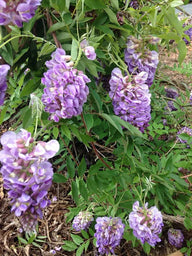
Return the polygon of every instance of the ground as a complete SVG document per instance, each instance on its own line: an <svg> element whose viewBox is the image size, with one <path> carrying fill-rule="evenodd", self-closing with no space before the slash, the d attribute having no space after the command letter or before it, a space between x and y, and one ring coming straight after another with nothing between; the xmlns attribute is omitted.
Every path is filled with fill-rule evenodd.
<svg viewBox="0 0 192 256"><path fill-rule="evenodd" d="M65 240L70 240L70 235L72 231L75 234L71 227L71 223L66 223L66 218L65 214L67 213L69 207L74 207L75 205L70 195L69 196L70 187L70 183L60 184L53 184L49 196L52 203L45 212L43 220L39 221L39 236L45 236L44 242L40 243L41 247L39 248L33 245L23 245L19 244L17 236L23 237L23 234L19 234L19 223L17 218L10 211L10 207L6 192L3 188L3 182L0 176L0 256L46 256L53 255L50 250L61 247ZM167 51L163 48L160 49L160 59L159 70L157 74L162 80L162 86L170 85L174 86L179 90L184 90L186 86L190 89L190 78L177 72L171 70L166 66L172 66L177 63L178 54L173 51L168 55ZM169 255L176 256L181 256L180 252L168 243L167 238L168 222L171 221L174 227L182 229L185 237L190 238L191 234L185 229L182 223L182 219L169 219L169 216L164 216L165 220L165 224L164 231L162 235L162 242L157 245L154 250L151 251L150 256L165 256ZM122 240L121 244L116 251L116 255L121 256L142 256L146 255L142 250L142 248L133 248L131 243ZM66 252L61 249L56 252L56 256L72 256L76 254L70 252ZM0 135L11 127L11 122L5 122L0 128ZM87 252L82 255L86 256L90 255L92 256L97 255L96 249L90 246ZM190 62L192 55L192 46L188 46L188 53L185 62ZM58 199L55 201L55 197Z"/></svg>

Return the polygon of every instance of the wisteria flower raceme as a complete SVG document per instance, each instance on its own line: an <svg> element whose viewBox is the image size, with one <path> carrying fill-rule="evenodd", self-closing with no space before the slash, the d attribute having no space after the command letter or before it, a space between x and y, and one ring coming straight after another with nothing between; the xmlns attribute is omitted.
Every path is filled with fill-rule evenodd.
<svg viewBox="0 0 192 256"><path fill-rule="evenodd" d="M52 164L47 160L51 158L59 151L59 144L55 139L48 142L35 142L30 133L23 129L22 129L17 135L14 131L9 131L3 134L1 138L1 143L3 148L0 152L0 161L2 164L1 172L3 177L4 184L4 188L8 190L8 195L11 200L12 209L11 210L20 220L23 230L29 233L34 232L37 224L37 218L43 218L43 209L50 204L50 202L47 197L48 191L52 183L53 171Z"/></svg>
<svg viewBox="0 0 192 256"><path fill-rule="evenodd" d="M70 118L77 115L81 114L83 108L83 104L87 101L87 96L89 92L88 86L85 84L91 81L83 72L73 68L73 63L71 60L71 56L66 55L64 50L59 48L51 55L52 59L46 62L46 66L48 67L48 71L44 73L44 77L42 78L42 82L45 86L44 93L42 97L42 101L45 106L45 111L50 113L50 119L58 122L60 118Z"/></svg>
<svg viewBox="0 0 192 256"><path fill-rule="evenodd" d="M190 136L192 136L192 129L187 127L183 127L178 131L177 135L185 133ZM180 143L187 143L187 140L185 140L181 139L178 135L177 138L178 139Z"/></svg>
<svg viewBox="0 0 192 256"><path fill-rule="evenodd" d="M183 233L180 231L182 230L170 228L168 231L168 240L170 244L178 248L181 248L183 243L184 239Z"/></svg>
<svg viewBox="0 0 192 256"><path fill-rule="evenodd" d="M10 66L6 64L2 64L4 65L0 65L0 106L3 105L6 91L7 89L7 84L6 80L7 78L7 74L10 68Z"/></svg>
<svg viewBox="0 0 192 256"><path fill-rule="evenodd" d="M121 218L117 217L111 218L113 217L98 217L96 220L95 230L96 230L95 234L93 235L95 236L97 240L96 245L98 248L99 253L103 255L104 254L109 255L110 253L114 253L115 248L119 245L121 240L123 236L125 226L122 222Z"/></svg>
<svg viewBox="0 0 192 256"><path fill-rule="evenodd" d="M73 226L73 228L77 231L86 230L88 229L90 225L93 220L93 214L90 212L86 211L82 211L74 218L72 226Z"/></svg>
<svg viewBox="0 0 192 256"><path fill-rule="evenodd" d="M0 25L6 25L12 23L15 25L19 26L17 27L22 27L22 23L25 22L29 21L35 14L35 12L38 7L41 3L41 0L1 0L0 3Z"/></svg>
<svg viewBox="0 0 192 256"><path fill-rule="evenodd" d="M158 53L155 51L151 51L144 46L144 40L140 40L133 37L134 36L129 36L127 42L127 46L125 50L125 61L128 66L128 69L129 73L133 74L137 74L143 71L147 72L148 76L146 83L150 87L153 83L154 78L157 66L159 61L158 58Z"/></svg>
<svg viewBox="0 0 192 256"><path fill-rule="evenodd" d="M161 212L158 210L156 206L154 206L148 209L148 204L147 202L143 208L139 206L139 202L137 200L133 205L133 210L129 215L129 224L133 231L134 236L140 240L143 245L146 242L152 246L155 246L157 242L160 242L161 240L159 237L160 232L161 234L163 224L163 220Z"/></svg>
<svg viewBox="0 0 192 256"><path fill-rule="evenodd" d="M151 110L150 104L151 100L151 95L149 91L148 85L146 84L147 78L147 72L142 72L137 75L133 76L124 76L119 68L114 68L111 74L111 78L109 82L110 86L110 90L109 95L112 100L114 111L115 114L120 117L124 120L139 128L143 132L151 118L150 112Z"/></svg>
<svg viewBox="0 0 192 256"><path fill-rule="evenodd" d="M94 47L89 45L88 41L85 39L80 43L80 45L82 50L87 58L87 59L94 60L96 59L96 55Z"/></svg>

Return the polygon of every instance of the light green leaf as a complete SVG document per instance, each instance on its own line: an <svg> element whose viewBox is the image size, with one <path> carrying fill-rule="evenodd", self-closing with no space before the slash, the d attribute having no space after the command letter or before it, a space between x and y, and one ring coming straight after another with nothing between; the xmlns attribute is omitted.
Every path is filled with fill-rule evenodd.
<svg viewBox="0 0 192 256"><path fill-rule="evenodd" d="M175 0L171 2L170 5L172 7L176 7L182 5L183 5L183 1L181 0Z"/></svg>
<svg viewBox="0 0 192 256"><path fill-rule="evenodd" d="M74 243L78 245L82 244L84 242L83 238L78 235L71 234L71 238L72 238Z"/></svg>
<svg viewBox="0 0 192 256"><path fill-rule="evenodd" d="M122 128L120 124L114 120L114 117L116 116L112 115L108 115L104 113L100 114L103 118L107 120L111 125L117 129L122 136L124 136Z"/></svg>
<svg viewBox="0 0 192 256"><path fill-rule="evenodd" d="M63 250L68 251L73 251L77 249L77 246L74 242L70 241L64 241L65 244L62 246Z"/></svg>
<svg viewBox="0 0 192 256"><path fill-rule="evenodd" d="M73 61L75 61L77 58L79 46L76 40L74 39L72 40L71 51L71 56Z"/></svg>
<svg viewBox="0 0 192 256"><path fill-rule="evenodd" d="M119 27L119 24L117 20L116 14L108 7L109 8L106 8L104 9L108 16L111 23L117 24Z"/></svg>
<svg viewBox="0 0 192 256"><path fill-rule="evenodd" d="M178 42L177 46L179 51L179 57L178 58L179 64L181 64L185 58L187 53L187 48L185 43L182 39Z"/></svg>
<svg viewBox="0 0 192 256"><path fill-rule="evenodd" d="M97 9L102 9L106 7L105 3L103 2L105 1L99 0L85 0L85 4L90 8L94 10Z"/></svg>

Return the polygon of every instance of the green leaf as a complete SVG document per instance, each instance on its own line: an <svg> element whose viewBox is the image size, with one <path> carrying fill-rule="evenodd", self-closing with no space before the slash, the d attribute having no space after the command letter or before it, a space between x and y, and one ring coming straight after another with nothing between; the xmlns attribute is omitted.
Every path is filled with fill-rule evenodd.
<svg viewBox="0 0 192 256"><path fill-rule="evenodd" d="M71 241L64 241L65 244L61 247L66 251L73 251L77 249L77 245L73 242Z"/></svg>
<svg viewBox="0 0 192 256"><path fill-rule="evenodd" d="M75 181L72 181L72 185L71 183L72 187L72 196L76 204L78 205L79 200L78 191L77 185Z"/></svg>
<svg viewBox="0 0 192 256"><path fill-rule="evenodd" d="M52 133L55 139L57 139L59 134L59 130L58 127L55 126L52 131Z"/></svg>
<svg viewBox="0 0 192 256"><path fill-rule="evenodd" d="M71 238L72 238L74 243L78 245L82 244L84 242L83 238L78 235L71 234Z"/></svg>
<svg viewBox="0 0 192 256"><path fill-rule="evenodd" d="M85 157L83 157L78 167L78 174L81 178L83 176L87 168L85 159L83 158Z"/></svg>
<svg viewBox="0 0 192 256"><path fill-rule="evenodd" d="M169 22L175 29L180 36L182 35L182 31L183 31L182 25L175 13L175 9L171 7L170 7L166 13L165 15Z"/></svg>
<svg viewBox="0 0 192 256"><path fill-rule="evenodd" d="M79 183L79 189L80 193L87 202L88 199L88 194L86 186L84 181L82 180L80 180Z"/></svg>
<svg viewBox="0 0 192 256"><path fill-rule="evenodd" d="M27 109L27 110L24 114L22 119L23 119L22 121L22 125L24 129L27 129L30 125L31 127L31 125L33 122L32 113L31 109Z"/></svg>
<svg viewBox="0 0 192 256"><path fill-rule="evenodd" d="M85 244L85 252L86 252L89 246L90 242L90 240L87 240Z"/></svg>
<svg viewBox="0 0 192 256"><path fill-rule="evenodd" d="M85 4L90 8L94 10L97 9L102 9L106 7L105 3L103 2L105 1L99 0L85 0Z"/></svg>
<svg viewBox="0 0 192 256"><path fill-rule="evenodd" d="M83 244L77 249L76 254L76 256L81 256L84 250L85 246L85 244Z"/></svg>
<svg viewBox="0 0 192 256"><path fill-rule="evenodd" d="M187 48L185 43L182 39L178 42L177 46L179 51L179 57L178 58L179 64L181 64L185 58L187 53Z"/></svg>
<svg viewBox="0 0 192 256"><path fill-rule="evenodd" d="M71 140L71 133L68 127L66 126L68 125L63 125L59 128L61 128L63 134L70 140Z"/></svg>
<svg viewBox="0 0 192 256"><path fill-rule="evenodd" d="M24 239L22 237L18 237L18 240L22 243L26 245L29 243Z"/></svg>
<svg viewBox="0 0 192 256"><path fill-rule="evenodd" d="M68 156L67 159L67 171L69 175L70 178L74 178L75 174L75 165L73 161L72 161L70 156Z"/></svg>
<svg viewBox="0 0 192 256"><path fill-rule="evenodd" d="M64 183L68 180L67 179L64 175L58 173L54 173L53 176L53 182L60 183Z"/></svg>
<svg viewBox="0 0 192 256"><path fill-rule="evenodd" d="M51 33L58 30L63 30L66 26L65 22L60 22L53 24L49 29L47 32L47 33Z"/></svg>
<svg viewBox="0 0 192 256"><path fill-rule="evenodd" d="M81 233L85 239L89 239L89 235L85 230L81 230Z"/></svg>
<svg viewBox="0 0 192 256"><path fill-rule="evenodd" d="M2 110L0 112L0 126L2 124L6 115L7 109L9 107L5 106L4 106Z"/></svg>
<svg viewBox="0 0 192 256"><path fill-rule="evenodd" d="M115 24L119 26L119 24L117 20L116 14L108 7L108 8L103 9L105 10L105 11L109 17L110 22Z"/></svg>
<svg viewBox="0 0 192 256"><path fill-rule="evenodd" d="M172 7L176 7L182 5L183 5L183 1L181 0L175 0L171 2L170 5Z"/></svg>
<svg viewBox="0 0 192 256"><path fill-rule="evenodd" d="M72 40L71 51L71 56L73 61L75 61L77 58L79 46L76 40L74 39Z"/></svg>
<svg viewBox="0 0 192 256"><path fill-rule="evenodd" d="M40 84L41 80L42 79L38 77L34 77L30 79L24 86L23 90L22 90L20 95L21 97L26 96L28 96L38 88Z"/></svg>
<svg viewBox="0 0 192 256"><path fill-rule="evenodd" d="M55 46L52 44L48 42L46 42L41 49L40 54L39 52L39 57L41 57L41 56L49 54L55 50Z"/></svg>
<svg viewBox="0 0 192 256"><path fill-rule="evenodd" d="M30 244L35 240L36 236L36 234L33 234L29 237L28 242Z"/></svg>
<svg viewBox="0 0 192 256"><path fill-rule="evenodd" d="M93 126L94 123L93 116L92 114L87 114L83 115L84 117L84 118L87 128L87 130L90 131L90 130Z"/></svg>
<svg viewBox="0 0 192 256"><path fill-rule="evenodd" d="M117 10L119 10L119 0L111 0L111 3L112 7L116 9Z"/></svg>
<svg viewBox="0 0 192 256"><path fill-rule="evenodd" d="M122 128L120 124L115 121L117 120L114 120L114 117L116 116L112 115L108 115L104 113L103 113L99 115L101 115L101 117L102 117L108 121L111 125L117 129L122 136L124 136Z"/></svg>
<svg viewBox="0 0 192 256"><path fill-rule="evenodd" d="M149 255L151 248L151 247L146 241L143 246L144 252L148 255Z"/></svg>
<svg viewBox="0 0 192 256"><path fill-rule="evenodd" d="M192 222L191 218L187 217L185 217L184 221L184 225L188 231L189 230L192 229Z"/></svg>

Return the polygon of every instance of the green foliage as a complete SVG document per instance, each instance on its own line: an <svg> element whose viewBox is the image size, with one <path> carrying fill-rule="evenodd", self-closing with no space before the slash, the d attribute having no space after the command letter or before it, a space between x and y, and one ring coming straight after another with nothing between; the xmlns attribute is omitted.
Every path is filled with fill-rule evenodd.
<svg viewBox="0 0 192 256"><path fill-rule="evenodd" d="M109 0L93 0L43 0L41 8L29 23L25 24L22 29L9 25L9 29L2 27L1 31L0 54L5 62L12 66L8 81L8 88L7 95L4 105L0 107L0 124L13 123L12 129L24 128L33 133L34 137L44 141L56 138L60 144L60 150L58 154L53 160L54 171L53 182L58 183L68 182L70 189L70 194L76 205L66 215L68 223L81 211L88 209L97 217L104 216L121 217L126 224L124 239L132 242L133 246L140 246L126 221L135 201L149 202L149 206L155 205L163 212L174 216L181 215L184 219L184 225L186 229L191 230L192 209L190 184L192 181L190 177L192 159L191 148L192 138L186 134L177 135L178 130L184 126L191 126L191 107L189 103L190 86L175 99L167 99L163 85L161 78L155 80L150 89L152 95L151 110L152 120L143 134L135 127L114 114L112 103L107 90L111 73L114 67L118 67L127 73L127 67L123 60L127 37L131 35L145 39L150 35L160 37L162 47L169 47L169 40L175 40L179 53L179 64L170 69L191 77L191 62L187 64L183 62L188 50L183 40L184 32L183 23L179 21L174 8L183 2L179 0L165 1L140 1L140 9L128 8L128 1ZM84 106L82 115L68 119L63 119L56 123L48 119L48 115L44 110L41 98L44 88L41 83L41 79L46 69L45 63L59 44L64 49L67 55L71 55L75 68L82 71L90 78L88 99ZM77 234L71 234L70 241L63 241L63 250L70 252L75 251L77 256L85 254L91 243L95 245L96 241L93 237L94 229L93 224L90 229ZM88 60L80 47L82 39L87 39L90 45L96 49L97 60ZM19 243L25 245L32 244L37 246L44 241L33 235L25 238L18 237ZM168 100L174 101L175 111L169 111L168 106ZM142 249L149 255L151 247L145 242ZM190 241L182 251L190 255ZM147 45L151 49L159 50L157 46ZM187 141L187 145L180 143L179 138ZM122 16L122 25L119 21L118 15ZM43 15L46 7L47 17ZM187 174L181 172L184 168ZM47 18L51 19L50 25Z"/></svg>

